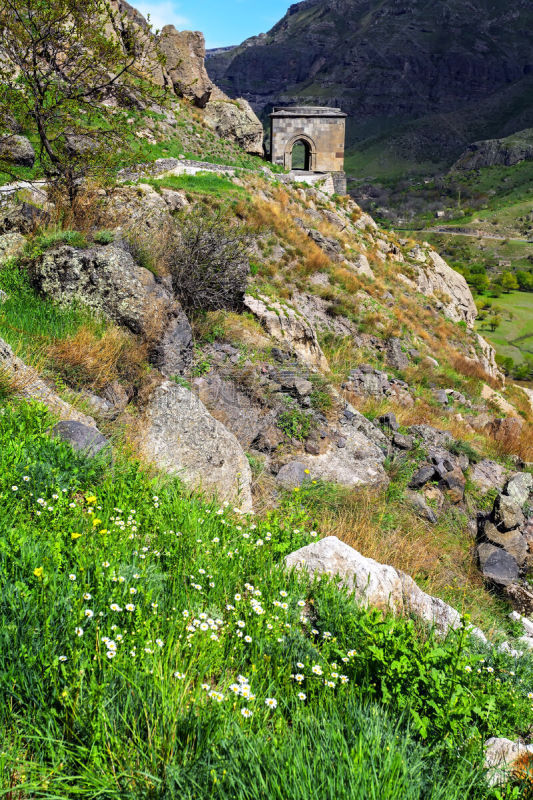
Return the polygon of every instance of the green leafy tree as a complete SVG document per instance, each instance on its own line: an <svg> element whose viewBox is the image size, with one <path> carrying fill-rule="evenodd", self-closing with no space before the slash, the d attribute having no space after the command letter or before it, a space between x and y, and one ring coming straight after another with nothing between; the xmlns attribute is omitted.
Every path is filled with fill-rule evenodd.
<svg viewBox="0 0 533 800"><path fill-rule="evenodd" d="M501 317L497 315L493 315L495 316L490 317L488 321L488 324L491 331L494 332L501 323Z"/></svg>
<svg viewBox="0 0 533 800"><path fill-rule="evenodd" d="M499 282L504 292L508 293L515 290L519 288L517 279L515 275L509 271L504 271L500 277Z"/></svg>
<svg viewBox="0 0 533 800"><path fill-rule="evenodd" d="M518 271L516 274L518 285L521 291L529 292L533 292L533 274L530 272L522 271Z"/></svg>
<svg viewBox="0 0 533 800"><path fill-rule="evenodd" d="M118 153L132 133L128 119L132 111L162 97L150 78L155 64L162 60L150 28L141 27L104 0L0 0L0 131L4 138L22 130L38 143L38 156L42 172L50 184L66 189L72 203L77 193L81 178L96 174L105 174L116 165ZM138 65L143 63L151 65L143 72ZM4 162L0 168L9 173L9 166Z"/></svg>

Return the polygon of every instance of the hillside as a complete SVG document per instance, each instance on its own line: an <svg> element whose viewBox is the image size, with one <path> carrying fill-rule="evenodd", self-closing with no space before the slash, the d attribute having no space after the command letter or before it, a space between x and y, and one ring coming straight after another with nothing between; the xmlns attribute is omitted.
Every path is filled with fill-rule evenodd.
<svg viewBox="0 0 533 800"><path fill-rule="evenodd" d="M361 0L309 0L291 6L285 17L264 35L249 40L229 52L214 54L206 61L210 76L231 96L244 96L261 115L275 104L329 104L342 107L349 115L347 173L372 179L410 174L431 174L443 166L450 166L473 141L503 137L533 125L531 97L533 89L529 30L533 21L533 12L527 0L510 5L500 0L475 0L467 4L443 0L434 3Z"/></svg>
<svg viewBox="0 0 533 800"><path fill-rule="evenodd" d="M304 185L259 160L245 131L259 131L250 110L205 87L201 35L167 32L172 40L195 44L195 58L175 60L169 104L131 111L132 133L104 181L93 172L78 181L74 200L51 184L6 183L0 213L0 730L0 796L49 800L212 800L369 800L519 800L530 788L533 679L533 407L530 395L501 374L492 347L479 334L478 311L466 280L427 243L379 224L350 197L336 196L326 180ZM18 179L43 176L38 150L33 165L15 164ZM34 146L37 136L29 118L22 135Z"/></svg>

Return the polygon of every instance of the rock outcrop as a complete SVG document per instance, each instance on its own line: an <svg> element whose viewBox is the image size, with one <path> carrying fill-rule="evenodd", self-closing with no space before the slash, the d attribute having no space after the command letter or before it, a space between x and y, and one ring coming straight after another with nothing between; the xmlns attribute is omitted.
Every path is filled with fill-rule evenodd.
<svg viewBox="0 0 533 800"><path fill-rule="evenodd" d="M453 321L457 322L464 321L471 329L477 316L477 309L470 289L464 277L455 271L434 250L429 250L427 256L420 248L415 255L415 262L418 273L416 281L418 290L427 297L436 298L446 316Z"/></svg>
<svg viewBox="0 0 533 800"><path fill-rule="evenodd" d="M209 414L202 402L188 388L166 381L156 388L148 401L144 415L138 427L139 432L137 436L139 451L142 457L164 471L178 476L188 485L235 504L243 511L252 511L251 470L245 454L234 435Z"/></svg>
<svg viewBox="0 0 533 800"><path fill-rule="evenodd" d="M533 129L528 129L502 139L492 139L475 142L469 146L453 166L455 170L469 170L495 166L513 166L525 160L533 160Z"/></svg>
<svg viewBox="0 0 533 800"><path fill-rule="evenodd" d="M245 295L244 302L246 308L254 314L261 323L269 335L295 354L303 363L312 368L324 371L328 370L327 361L320 347L315 330L302 315L289 305L260 296Z"/></svg>
<svg viewBox="0 0 533 800"><path fill-rule="evenodd" d="M211 96L213 89L213 84L209 77L205 68L205 39L201 32L177 31L173 25L165 25L162 30L159 37L159 45L165 58L165 71L176 95L190 99L198 108L205 108Z"/></svg>
<svg viewBox="0 0 533 800"><path fill-rule="evenodd" d="M192 331L182 308L169 290L148 270L137 265L130 253L115 243L106 246L84 249L62 246L47 251L32 266L32 280L39 291L61 303L80 302L137 334L141 334L150 342L152 361L168 377L182 372L190 363L192 356Z"/></svg>
<svg viewBox="0 0 533 800"><path fill-rule="evenodd" d="M228 98L219 99L215 96L209 103L205 109L205 119L208 125L223 139L228 138L237 144L250 154L260 156L264 156L263 139L264 135L263 126L247 101L241 98L235 101Z"/></svg>

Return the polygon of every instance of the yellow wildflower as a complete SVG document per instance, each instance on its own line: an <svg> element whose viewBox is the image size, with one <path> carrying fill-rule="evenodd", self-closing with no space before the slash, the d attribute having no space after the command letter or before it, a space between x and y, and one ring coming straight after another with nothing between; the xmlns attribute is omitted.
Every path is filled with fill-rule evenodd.
<svg viewBox="0 0 533 800"><path fill-rule="evenodd" d="M95 527L101 524L101 520L97 518L94 518L92 523L94 527Z"/></svg>
<svg viewBox="0 0 533 800"><path fill-rule="evenodd" d="M93 504L97 502L97 497L93 495L91 495L86 497L86 502L90 504Z"/></svg>
<svg viewBox="0 0 533 800"><path fill-rule="evenodd" d="M42 578L43 574L43 567L37 567L39 568L35 568L33 573L35 577Z"/></svg>
<svg viewBox="0 0 533 800"><path fill-rule="evenodd" d="M102 534L106 534L108 533L108 529L104 528L100 530L101 535Z"/></svg>
<svg viewBox="0 0 533 800"><path fill-rule="evenodd" d="M81 534L79 533L74 532L72 533L71 534L71 539L74 540L75 540L81 537Z"/></svg>

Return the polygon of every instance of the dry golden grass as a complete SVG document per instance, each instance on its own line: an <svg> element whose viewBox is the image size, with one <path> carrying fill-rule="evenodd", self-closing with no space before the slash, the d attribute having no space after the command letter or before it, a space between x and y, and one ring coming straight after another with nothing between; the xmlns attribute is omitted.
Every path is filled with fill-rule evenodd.
<svg viewBox="0 0 533 800"><path fill-rule="evenodd" d="M86 234L95 228L102 213L103 197L100 193L101 188L95 181L88 181L76 196L72 204L68 200L63 191L53 187L48 188L49 199L53 205L52 223L59 225L65 230L76 230Z"/></svg>
<svg viewBox="0 0 533 800"><path fill-rule="evenodd" d="M471 614L474 624L481 624L487 630L487 610L498 613L498 602L484 588L482 579L473 557L473 544L466 529L466 518L456 514L451 523L447 514L441 523L432 525L418 517L401 501L390 500L386 492L378 493L374 491L338 489L335 499L330 497L316 509L313 524L324 535L334 535L366 556L404 571L411 576L429 593L442 598L460 610Z"/></svg>
<svg viewBox="0 0 533 800"><path fill-rule="evenodd" d="M75 335L56 342L47 348L48 359L55 371L62 375L71 386L87 386L98 391L121 376L131 383L137 383L143 371L147 353L146 347L136 342L133 337L116 328L109 328L99 339L88 327L82 327Z"/></svg>

